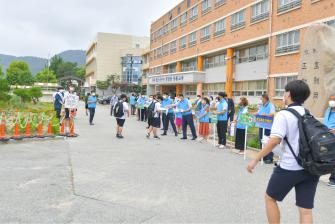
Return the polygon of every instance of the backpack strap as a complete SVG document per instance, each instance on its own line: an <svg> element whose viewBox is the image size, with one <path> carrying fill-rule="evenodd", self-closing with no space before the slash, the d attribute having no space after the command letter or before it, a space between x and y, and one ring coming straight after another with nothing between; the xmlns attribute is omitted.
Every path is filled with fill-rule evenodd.
<svg viewBox="0 0 335 224"><path fill-rule="evenodd" d="M288 145L290 150L297 162L299 165L299 160L293 149L286 136L285 137L284 139L285 141Z"/></svg>
<svg viewBox="0 0 335 224"><path fill-rule="evenodd" d="M300 114L301 113L298 113L295 109L291 108L287 108L282 110L285 110L291 113L296 117L297 117L298 120L301 121L302 117ZM310 114L310 112L306 109L305 108L305 113L308 114Z"/></svg>

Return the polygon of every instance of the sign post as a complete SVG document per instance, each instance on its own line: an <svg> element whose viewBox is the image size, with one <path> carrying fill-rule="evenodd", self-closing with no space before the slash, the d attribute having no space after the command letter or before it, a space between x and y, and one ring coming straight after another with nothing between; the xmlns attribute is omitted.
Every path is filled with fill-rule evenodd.
<svg viewBox="0 0 335 224"><path fill-rule="evenodd" d="M262 145L262 148L264 148L263 138L264 138L265 133L265 129L270 129L272 128L273 120L274 122L274 117L260 115L256 115L256 119L255 126L259 128L262 128L263 132L261 141ZM262 165L263 163L263 157L262 159Z"/></svg>
<svg viewBox="0 0 335 224"><path fill-rule="evenodd" d="M216 142L216 127L217 121L218 123L217 117L214 113L212 116L211 114L211 122L213 125L213 144L215 148Z"/></svg>
<svg viewBox="0 0 335 224"><path fill-rule="evenodd" d="M248 137L247 139L248 135L248 127L252 127L255 126L255 116L250 114L242 114L240 118L239 123L241 123L241 124L246 126L245 133L245 138L244 147L245 145L244 150L245 148L244 153L244 160L246 160L247 156L247 143Z"/></svg>

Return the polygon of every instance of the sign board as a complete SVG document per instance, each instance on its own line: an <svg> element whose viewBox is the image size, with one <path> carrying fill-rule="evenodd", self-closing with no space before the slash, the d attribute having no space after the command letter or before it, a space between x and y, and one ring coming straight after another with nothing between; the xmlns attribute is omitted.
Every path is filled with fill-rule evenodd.
<svg viewBox="0 0 335 224"><path fill-rule="evenodd" d="M210 122L215 124L218 123L217 116L218 115L212 114L210 117Z"/></svg>
<svg viewBox="0 0 335 224"><path fill-rule="evenodd" d="M138 109L144 109L145 106L143 105L138 105Z"/></svg>
<svg viewBox="0 0 335 224"><path fill-rule="evenodd" d="M301 51L301 61L298 79L303 80L308 84L311 90L311 94L308 100L304 104L305 107L309 109L314 116L318 117L322 117L328 105L326 105L331 94L335 93L335 44L335 30L333 27L320 23L318 24L314 24L309 27L304 35L304 41L303 48Z"/></svg>
<svg viewBox="0 0 335 224"><path fill-rule="evenodd" d="M240 117L238 122L243 125L245 125L249 127L251 127L255 126L255 122L256 118L254 115L250 114L242 114Z"/></svg>
<svg viewBox="0 0 335 224"><path fill-rule="evenodd" d="M261 115L256 115L255 120L255 126L259 128L267 129L271 129L272 127L273 122L274 118L274 117L265 116Z"/></svg>
<svg viewBox="0 0 335 224"><path fill-rule="evenodd" d="M65 108L74 109L78 107L79 98L78 96L74 94L69 93L64 96L64 106Z"/></svg>

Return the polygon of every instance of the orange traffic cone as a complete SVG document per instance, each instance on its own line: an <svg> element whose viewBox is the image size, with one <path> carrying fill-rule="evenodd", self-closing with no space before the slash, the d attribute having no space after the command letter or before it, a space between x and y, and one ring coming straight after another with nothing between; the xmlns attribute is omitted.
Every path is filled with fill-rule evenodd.
<svg viewBox="0 0 335 224"><path fill-rule="evenodd" d="M65 136L65 124L64 120L62 120L60 129L59 130L59 136Z"/></svg>
<svg viewBox="0 0 335 224"><path fill-rule="evenodd" d="M26 125L25 139L26 138L31 138L32 137L31 134L31 126L29 120Z"/></svg>
<svg viewBox="0 0 335 224"><path fill-rule="evenodd" d="M15 123L14 132L12 138L12 139L17 140L21 140L24 138L20 136L19 129L19 124L17 122Z"/></svg>
<svg viewBox="0 0 335 224"><path fill-rule="evenodd" d="M0 129L0 141L4 141L3 142L10 140L7 138L6 137L6 123L5 118L6 120L5 112L2 112L1 118Z"/></svg>
<svg viewBox="0 0 335 224"><path fill-rule="evenodd" d="M49 137L53 137L54 136L52 130L52 125L51 120L48 125L48 129L47 136Z"/></svg>
<svg viewBox="0 0 335 224"><path fill-rule="evenodd" d="M69 137L78 137L78 134L75 133L75 128L73 119L70 119L70 132L68 136Z"/></svg>
<svg viewBox="0 0 335 224"><path fill-rule="evenodd" d="M44 138L45 136L43 134L43 125L41 115L40 113L40 119L37 129L37 138Z"/></svg>

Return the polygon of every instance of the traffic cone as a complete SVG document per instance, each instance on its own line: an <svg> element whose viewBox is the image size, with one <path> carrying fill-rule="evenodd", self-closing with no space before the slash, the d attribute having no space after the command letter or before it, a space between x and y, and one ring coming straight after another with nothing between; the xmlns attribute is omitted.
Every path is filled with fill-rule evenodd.
<svg viewBox="0 0 335 224"><path fill-rule="evenodd" d="M9 140L10 139L6 138L6 123L5 118L6 120L5 112L2 112L2 117L0 125L0 141L5 142Z"/></svg>
<svg viewBox="0 0 335 224"><path fill-rule="evenodd" d="M40 113L40 119L37 129L37 138L44 138L45 136L43 134L43 125L41 115Z"/></svg>
<svg viewBox="0 0 335 224"><path fill-rule="evenodd" d="M65 124L64 119L61 123L61 126L59 130L59 136L65 136Z"/></svg>
<svg viewBox="0 0 335 224"><path fill-rule="evenodd" d="M19 129L19 124L17 122L15 123L14 132L12 138L12 139L17 140L21 140L24 138L20 136Z"/></svg>
<svg viewBox="0 0 335 224"><path fill-rule="evenodd" d="M74 122L73 119L70 119L70 134L69 132L68 137L78 137L78 133L77 135L75 132Z"/></svg>
<svg viewBox="0 0 335 224"><path fill-rule="evenodd" d="M54 137L52 130L52 122L50 121L48 125L48 129L47 136L50 137Z"/></svg>
<svg viewBox="0 0 335 224"><path fill-rule="evenodd" d="M26 127L25 138L32 138L31 131L31 126L29 121L28 120Z"/></svg>

